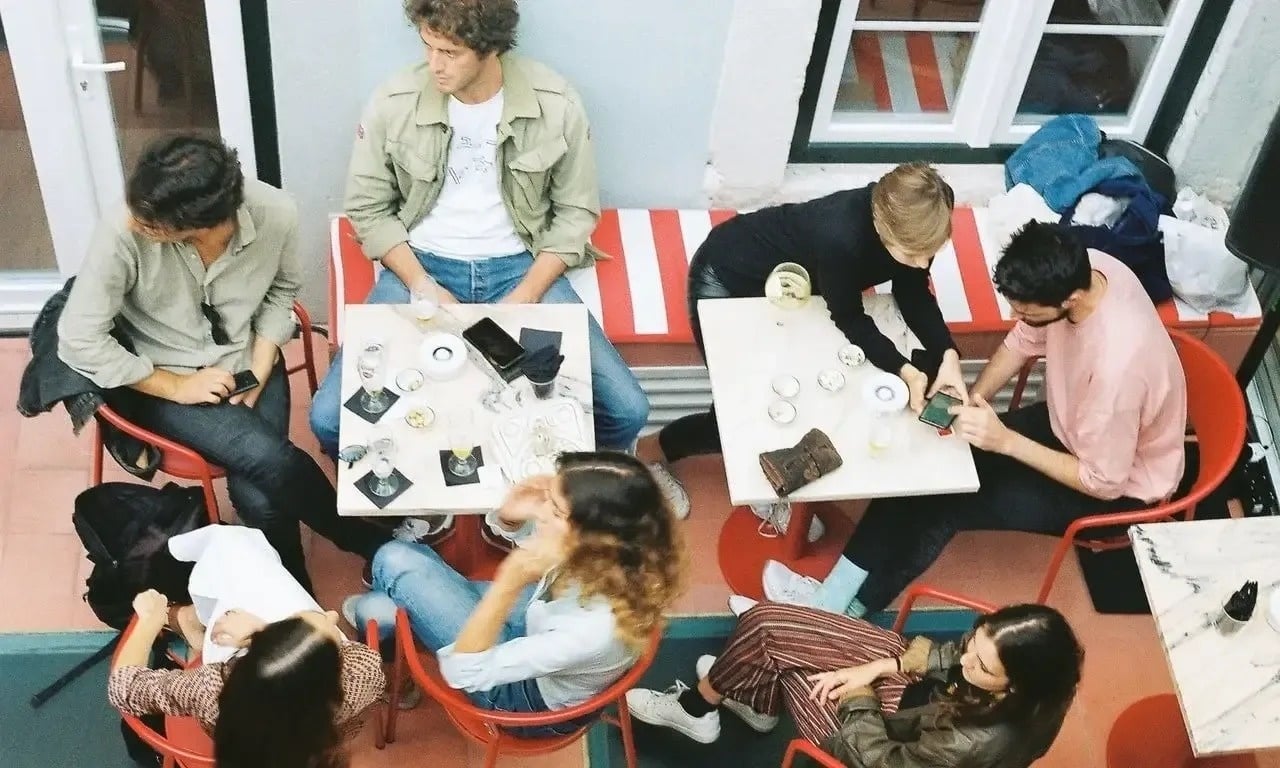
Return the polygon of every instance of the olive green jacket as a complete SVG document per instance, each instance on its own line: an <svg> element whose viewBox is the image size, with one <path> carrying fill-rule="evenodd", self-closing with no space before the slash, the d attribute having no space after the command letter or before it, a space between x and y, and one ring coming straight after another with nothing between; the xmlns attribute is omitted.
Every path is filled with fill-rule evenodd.
<svg viewBox="0 0 1280 768"><path fill-rule="evenodd" d="M879 700L869 688L851 695L842 702L837 715L842 725L823 748L851 768L1026 768L1046 750L1030 742L1035 738L1006 724L983 725L969 724L956 725L934 703L886 714L881 711ZM946 678L949 669L959 663L964 642L936 644L923 637L916 637L903 656L903 671L914 676Z"/></svg>
<svg viewBox="0 0 1280 768"><path fill-rule="evenodd" d="M598 183L588 121L577 93L563 77L541 64L509 53L501 56L504 102L497 133L501 196L519 236L532 253L554 252L570 267L590 265L597 254L588 241L599 217ZM408 233L434 205L443 185L452 130L448 124L447 97L436 89L425 62L395 74L375 91L362 116L350 162L344 206L367 256L379 260L392 248L408 240Z"/></svg>

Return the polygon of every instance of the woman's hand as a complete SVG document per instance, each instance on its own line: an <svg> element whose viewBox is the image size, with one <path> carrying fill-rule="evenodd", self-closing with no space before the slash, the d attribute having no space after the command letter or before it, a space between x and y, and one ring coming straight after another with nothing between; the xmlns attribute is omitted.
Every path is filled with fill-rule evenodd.
<svg viewBox="0 0 1280 768"><path fill-rule="evenodd" d="M542 516L550 502L548 496L551 476L533 476L513 486L498 511L498 516L501 521L517 526L529 520L535 520Z"/></svg>
<svg viewBox="0 0 1280 768"><path fill-rule="evenodd" d="M927 399L940 391L946 391L960 399L963 404L969 405L969 397L961 368L959 354L953 349L948 349L944 354L936 377L926 394Z"/></svg>
<svg viewBox="0 0 1280 768"><path fill-rule="evenodd" d="M264 628L266 623L251 613L233 609L224 613L213 625L211 636L214 643L230 647L243 648L247 646L252 635Z"/></svg>
<svg viewBox="0 0 1280 768"><path fill-rule="evenodd" d="M928 376L910 363L902 366L898 374L908 388L910 409L917 415L921 413L924 407L926 398L926 391L928 387Z"/></svg>
<svg viewBox="0 0 1280 768"><path fill-rule="evenodd" d="M132 607L140 620L147 621L159 620L162 626L167 620L167 614L169 601L164 595L153 589L149 589L136 595L132 603Z"/></svg>
<svg viewBox="0 0 1280 768"><path fill-rule="evenodd" d="M833 671L810 675L808 679L813 683L810 693L810 700L820 703L830 700L841 700L856 690L870 685L879 678L896 672L897 664L894 658L886 658L860 665Z"/></svg>
<svg viewBox="0 0 1280 768"><path fill-rule="evenodd" d="M548 572L559 565L563 559L563 542L556 537L540 531L525 543L512 551L499 566L494 579L508 585L521 587L538 581Z"/></svg>

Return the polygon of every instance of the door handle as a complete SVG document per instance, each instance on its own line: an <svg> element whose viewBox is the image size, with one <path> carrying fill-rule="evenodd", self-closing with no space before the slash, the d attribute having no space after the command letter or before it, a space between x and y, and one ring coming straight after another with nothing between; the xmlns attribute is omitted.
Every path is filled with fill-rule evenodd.
<svg viewBox="0 0 1280 768"><path fill-rule="evenodd" d="M97 63L84 61L82 56L78 54L73 57L71 64L71 68L76 71L83 72L100 72L104 73L113 72L120 72L126 70L126 62L122 61L106 62Z"/></svg>

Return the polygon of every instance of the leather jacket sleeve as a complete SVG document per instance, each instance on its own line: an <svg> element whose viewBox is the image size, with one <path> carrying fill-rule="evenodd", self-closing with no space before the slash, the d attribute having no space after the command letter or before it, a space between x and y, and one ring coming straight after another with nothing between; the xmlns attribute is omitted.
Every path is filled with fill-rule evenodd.
<svg viewBox="0 0 1280 768"><path fill-rule="evenodd" d="M880 709L879 701L874 695L848 698L841 706L838 713L841 725L825 746L826 751L851 768L953 768L966 764L965 757L982 749L990 734L984 729L976 727L956 727L943 720L930 717L921 717L905 723L893 723L892 731Z"/></svg>

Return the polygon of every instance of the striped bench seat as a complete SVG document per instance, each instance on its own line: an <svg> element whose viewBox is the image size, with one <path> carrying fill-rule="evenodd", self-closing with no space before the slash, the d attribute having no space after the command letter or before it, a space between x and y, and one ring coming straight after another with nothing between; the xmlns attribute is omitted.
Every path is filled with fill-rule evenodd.
<svg viewBox="0 0 1280 768"><path fill-rule="evenodd" d="M572 270L568 278L613 342L620 345L691 345L692 339L686 302L686 279L689 260L712 226L735 214L725 210L611 209L604 211L591 242L614 258L597 263L594 269ZM954 213L952 241L939 252L932 269L932 281L942 312L962 347L963 337L977 334L997 338L1013 325L1011 307L994 289L989 275L1000 253L985 224L985 208L958 207ZM349 222L341 215L332 221L330 293L331 321L337 339L341 332L341 306L362 301L373 284L373 267L360 250ZM1164 303L1157 308L1167 324L1190 331L1230 330L1241 339L1231 351L1218 349L1234 366L1260 323L1261 311L1255 295L1253 311L1241 315L1201 313L1176 299ZM875 292L889 292L889 284L874 287Z"/></svg>

